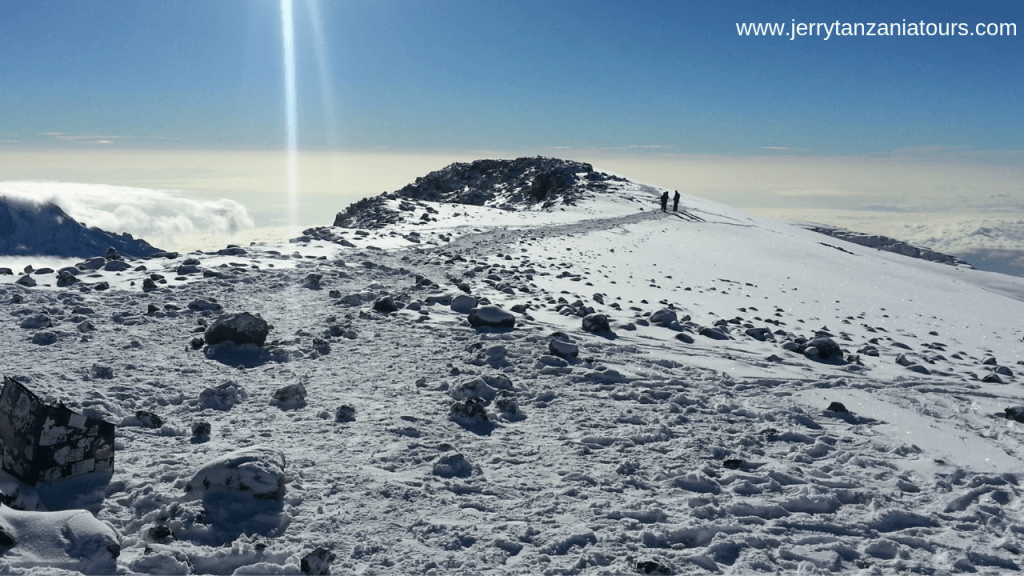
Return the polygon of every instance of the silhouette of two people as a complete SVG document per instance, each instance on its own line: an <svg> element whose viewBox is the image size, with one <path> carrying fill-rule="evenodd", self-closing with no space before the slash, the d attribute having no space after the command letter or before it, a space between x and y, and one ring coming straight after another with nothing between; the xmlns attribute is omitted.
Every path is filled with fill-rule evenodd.
<svg viewBox="0 0 1024 576"><path fill-rule="evenodd" d="M663 212L667 212L667 205L669 198L669 194L666 189L660 198L661 204L661 208ZM673 198L673 211L676 212L678 211L678 207L681 196L679 192L675 190L675 194Z"/></svg>

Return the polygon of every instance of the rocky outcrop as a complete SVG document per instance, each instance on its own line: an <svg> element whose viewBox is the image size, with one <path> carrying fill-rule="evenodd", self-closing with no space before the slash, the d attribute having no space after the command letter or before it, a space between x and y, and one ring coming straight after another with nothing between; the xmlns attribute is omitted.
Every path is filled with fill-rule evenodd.
<svg viewBox="0 0 1024 576"><path fill-rule="evenodd" d="M561 204L573 204L586 192L600 193L610 191L612 182L625 182L623 178L595 171L590 164L544 157L526 157L513 160L479 160L469 163L456 163L422 177L399 190L360 200L337 214L333 225L350 228L380 228L389 224L403 221L414 208L411 202L426 201L497 207L508 210L541 209ZM389 201L399 200L397 212Z"/></svg>

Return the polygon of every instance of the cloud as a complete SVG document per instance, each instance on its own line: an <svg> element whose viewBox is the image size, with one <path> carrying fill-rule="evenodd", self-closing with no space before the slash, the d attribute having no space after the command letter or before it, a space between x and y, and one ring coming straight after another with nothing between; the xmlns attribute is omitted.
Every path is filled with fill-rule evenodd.
<svg viewBox="0 0 1024 576"><path fill-rule="evenodd" d="M190 238L197 235L230 235L255 226L244 205L233 200L223 199L214 200L190 198L177 191L99 184L8 181L0 183L0 196L39 202L54 202L77 221L112 232L127 232L161 248L174 249L190 245Z"/></svg>

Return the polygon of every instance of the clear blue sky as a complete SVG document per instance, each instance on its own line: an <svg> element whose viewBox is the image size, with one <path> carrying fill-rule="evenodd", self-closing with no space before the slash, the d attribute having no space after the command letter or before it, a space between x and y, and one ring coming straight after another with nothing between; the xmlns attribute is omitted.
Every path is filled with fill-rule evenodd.
<svg viewBox="0 0 1024 576"><path fill-rule="evenodd" d="M318 2L328 69L322 73L307 0L294 0L299 102L299 144L306 149L425 151L626 148L687 154L756 155L786 153L839 155L881 153L915 146L1018 151L1024 138L1024 3L987 0L967 2L710 2L622 0L342 0ZM280 2L249 0L0 0L0 148L82 147L196 149L273 149L285 146L285 126ZM1017 23L1017 36L991 37L740 37L735 23L772 22L796 22L886 22L965 23L973 33L976 23Z"/></svg>

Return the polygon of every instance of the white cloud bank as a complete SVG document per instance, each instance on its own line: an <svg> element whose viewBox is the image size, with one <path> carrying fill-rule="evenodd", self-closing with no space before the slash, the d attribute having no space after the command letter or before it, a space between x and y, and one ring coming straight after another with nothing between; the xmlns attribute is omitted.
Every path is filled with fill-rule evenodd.
<svg viewBox="0 0 1024 576"><path fill-rule="evenodd" d="M0 196L39 202L53 202L78 221L90 227L97 227L109 232L127 232L160 248L180 250L194 250L196 238L212 236L231 237L255 225L245 206L233 200L225 199L195 199L175 191L113 185L53 182L8 181L0 183Z"/></svg>

